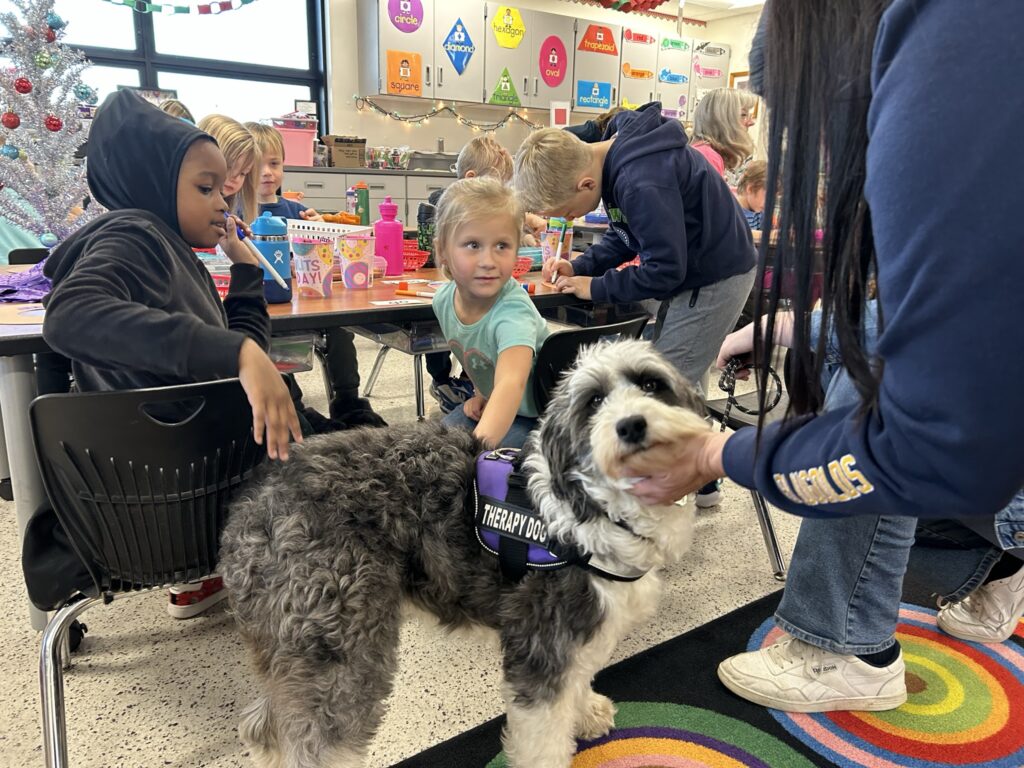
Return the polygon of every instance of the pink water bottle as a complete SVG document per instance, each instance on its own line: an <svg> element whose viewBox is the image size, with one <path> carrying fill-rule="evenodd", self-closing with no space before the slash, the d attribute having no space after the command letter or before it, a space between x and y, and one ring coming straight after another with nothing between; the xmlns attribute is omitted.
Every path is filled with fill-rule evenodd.
<svg viewBox="0 0 1024 768"><path fill-rule="evenodd" d="M403 230L403 225L397 218L398 206L392 202L391 197L387 196L379 206L381 218L374 223L375 255L384 258L387 264L386 271L387 276L401 275L403 271L403 254L402 250Z"/></svg>

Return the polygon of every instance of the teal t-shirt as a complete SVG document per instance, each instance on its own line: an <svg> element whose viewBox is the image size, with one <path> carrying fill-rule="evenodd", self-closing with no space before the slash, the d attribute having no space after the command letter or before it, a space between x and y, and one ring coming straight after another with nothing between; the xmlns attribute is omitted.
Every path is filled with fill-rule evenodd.
<svg viewBox="0 0 1024 768"><path fill-rule="evenodd" d="M432 301L434 311L449 346L472 381L478 393L489 399L494 388L495 369L498 357L505 349L518 346L528 346L534 350L534 357L548 334L547 324L517 280L509 279L491 309L476 323L465 325L458 319L454 305L456 283L449 282L440 287ZM539 416L533 393L533 373L532 369L523 399L518 410L519 415L533 417Z"/></svg>

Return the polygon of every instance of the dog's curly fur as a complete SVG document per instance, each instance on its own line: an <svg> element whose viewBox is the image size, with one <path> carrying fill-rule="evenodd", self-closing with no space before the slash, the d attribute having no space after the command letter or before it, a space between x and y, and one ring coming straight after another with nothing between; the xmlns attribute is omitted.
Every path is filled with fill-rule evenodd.
<svg viewBox="0 0 1024 768"><path fill-rule="evenodd" d="M503 741L511 765L520 768L566 768L575 750L575 737L597 737L612 728L615 710L610 700L590 690L591 677L606 663L623 634L653 611L660 588L656 568L679 557L690 544L693 505L646 508L627 492L629 482L612 478L612 466L625 455L646 450L680 431L706 429L696 393L649 345L637 341L590 347L562 381L526 450L530 493L552 536L622 569L646 574L631 582L607 580L579 567L529 574L517 583L502 577L495 559L480 547L463 503L481 445L470 435L431 424L330 434L294 447L290 461L269 468L235 505L222 538L221 569L239 625L254 658L262 692L244 714L240 733L261 766L280 768L337 768L360 765L379 724L396 665L402 602L408 602L435 615L444 627L484 626L500 633L508 723ZM638 438L636 417L646 424Z"/></svg>

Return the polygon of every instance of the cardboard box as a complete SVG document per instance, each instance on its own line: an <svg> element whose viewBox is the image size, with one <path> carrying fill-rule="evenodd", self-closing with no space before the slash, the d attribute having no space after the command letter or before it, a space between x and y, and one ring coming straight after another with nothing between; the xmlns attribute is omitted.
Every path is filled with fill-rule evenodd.
<svg viewBox="0 0 1024 768"><path fill-rule="evenodd" d="M325 135L321 137L321 141L329 150L329 165L332 167L361 168L365 167L366 151L366 139L350 136Z"/></svg>

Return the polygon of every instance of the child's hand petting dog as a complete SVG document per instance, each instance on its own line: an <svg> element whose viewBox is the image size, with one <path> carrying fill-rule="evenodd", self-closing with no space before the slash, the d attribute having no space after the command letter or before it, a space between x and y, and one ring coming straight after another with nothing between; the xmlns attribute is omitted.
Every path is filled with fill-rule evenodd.
<svg viewBox="0 0 1024 768"><path fill-rule="evenodd" d="M471 398L464 402L463 409L465 415L475 421L479 421L482 416L487 400L479 394L474 394Z"/></svg>
<svg viewBox="0 0 1024 768"><path fill-rule="evenodd" d="M267 455L272 459L288 460L289 432L298 444L302 442L301 430L293 402L282 377L264 350L251 339L247 338L243 343L239 355L239 378L253 411L253 427L254 439L257 444L263 444L265 435Z"/></svg>
<svg viewBox="0 0 1024 768"><path fill-rule="evenodd" d="M623 462L622 476L639 478L628 491L648 505L668 504L695 492L708 483L725 475L722 460L722 451L728 435L717 432L707 432L682 434L678 439L658 444L643 452L629 457Z"/></svg>

